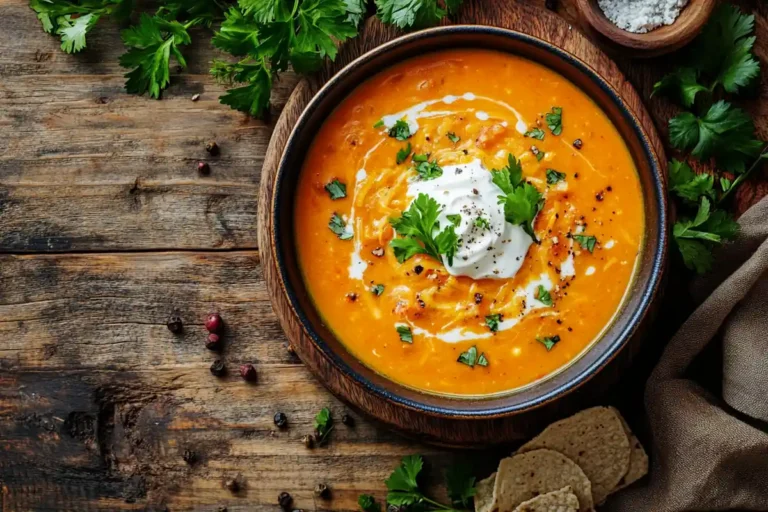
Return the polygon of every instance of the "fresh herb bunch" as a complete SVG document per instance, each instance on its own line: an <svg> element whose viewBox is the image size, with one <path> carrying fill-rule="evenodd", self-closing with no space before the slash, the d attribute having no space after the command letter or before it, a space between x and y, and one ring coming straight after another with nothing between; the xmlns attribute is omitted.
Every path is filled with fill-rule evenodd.
<svg viewBox="0 0 768 512"><path fill-rule="evenodd" d="M120 64L131 70L125 75L127 92L158 98L170 82L171 58L183 69L187 63L180 49L191 42L190 28L197 26L211 27L215 22L222 21L212 40L214 46L236 57L237 61L214 60L210 73L220 82L235 85L219 99L222 103L258 117L265 115L268 110L272 86L279 73L291 67L298 73L311 73L319 69L326 58L335 59L338 44L357 35L359 24L366 14L369 0L239 0L236 5L219 0L162 0L154 14L142 13L136 24L122 32L122 39L128 51L120 59ZM111 17L122 24L130 20L135 8L133 0L29 0L45 31L60 37L62 50L68 53L79 52L87 47L87 34L102 18ZM438 23L447 14L456 12L463 0L375 0L379 18L384 22L405 29L420 28Z"/></svg>
<svg viewBox="0 0 768 512"><path fill-rule="evenodd" d="M673 235L685 265L699 273L707 272L712 266L712 250L737 234L738 224L725 212L717 209L752 172L761 166L761 161L768 155L766 143L756 138L753 119L743 110L722 98L740 93L754 85L760 73L760 65L754 54L754 16L745 14L732 5L721 3L701 33L684 53L685 66L670 74L654 85L653 95L664 94L688 109L668 121L671 146L703 162L714 161L718 169L735 174L735 179L725 176L716 177L708 173L696 174L686 163L674 160L669 163L670 190L680 199L682 215L673 228Z"/></svg>

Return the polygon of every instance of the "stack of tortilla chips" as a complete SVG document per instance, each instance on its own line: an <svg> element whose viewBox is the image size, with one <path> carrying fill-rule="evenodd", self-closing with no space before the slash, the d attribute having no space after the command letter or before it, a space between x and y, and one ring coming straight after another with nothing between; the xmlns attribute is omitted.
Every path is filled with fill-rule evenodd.
<svg viewBox="0 0 768 512"><path fill-rule="evenodd" d="M571 417L552 424L536 437L524 445L512 456L502 460L496 473L477 483L475 499L475 512L588 512L594 510L595 504L602 504L608 495L635 482L648 473L648 456L616 408L596 407L582 411Z"/></svg>

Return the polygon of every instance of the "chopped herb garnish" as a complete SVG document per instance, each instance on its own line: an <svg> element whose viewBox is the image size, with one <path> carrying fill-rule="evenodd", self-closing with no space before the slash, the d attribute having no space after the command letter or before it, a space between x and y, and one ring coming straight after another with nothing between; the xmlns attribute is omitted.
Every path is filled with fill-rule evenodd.
<svg viewBox="0 0 768 512"><path fill-rule="evenodd" d="M520 163L513 155L509 153L507 166L501 170L492 169L492 180L501 190L504 194L499 196L498 203L504 205L505 219L513 225L520 225L528 235L535 240L537 239L533 230L533 221L543 205L543 195L531 184L522 180L522 167Z"/></svg>
<svg viewBox="0 0 768 512"><path fill-rule="evenodd" d="M546 169L546 178L547 184L552 185L557 183L566 179L566 174L557 171L553 169Z"/></svg>
<svg viewBox="0 0 768 512"><path fill-rule="evenodd" d="M481 217L477 217L474 222L474 226L483 229L490 229L490 222L487 218Z"/></svg>
<svg viewBox="0 0 768 512"><path fill-rule="evenodd" d="M399 325L395 327L401 341L408 343L413 343L413 337L412 332L410 327L406 325Z"/></svg>
<svg viewBox="0 0 768 512"><path fill-rule="evenodd" d="M478 354L477 346L473 346L465 352L461 353L457 361L468 366L472 368L476 365L483 366L488 366L488 361L484 354Z"/></svg>
<svg viewBox="0 0 768 512"><path fill-rule="evenodd" d="M560 135L562 132L562 107L552 107L551 112L546 114L545 119L548 127L553 135Z"/></svg>
<svg viewBox="0 0 768 512"><path fill-rule="evenodd" d="M399 150L396 155L396 163L399 165L403 163L408 157L411 153L411 146L410 141L407 145Z"/></svg>
<svg viewBox="0 0 768 512"><path fill-rule="evenodd" d="M373 126L373 128L377 129L381 128L385 126L383 119L379 119Z"/></svg>
<svg viewBox="0 0 768 512"><path fill-rule="evenodd" d="M331 231L337 235L341 240L350 240L354 235L346 230L346 223L341 216L336 213L335 212L332 216L328 225Z"/></svg>
<svg viewBox="0 0 768 512"><path fill-rule="evenodd" d="M324 408L315 416L314 425L317 436L318 444L321 445L326 441L327 437L333 429L333 424L330 411L328 408Z"/></svg>
<svg viewBox="0 0 768 512"><path fill-rule="evenodd" d="M456 143L460 140L460 137L458 136L453 132L448 132L446 135L451 142L455 144Z"/></svg>
<svg viewBox="0 0 768 512"><path fill-rule="evenodd" d="M537 127L529 130L523 135L526 137L533 138L538 140L542 140L543 141L545 137L545 132L541 129Z"/></svg>
<svg viewBox="0 0 768 512"><path fill-rule="evenodd" d="M428 154L414 154L412 158L413 162L417 162L418 163L422 162L426 162L430 159Z"/></svg>
<svg viewBox="0 0 768 512"><path fill-rule="evenodd" d="M552 306L553 302L549 291L545 289L543 285L539 285L537 290L536 299L540 302L547 306Z"/></svg>
<svg viewBox="0 0 768 512"><path fill-rule="evenodd" d="M374 295L379 296L383 294L385 287L383 284L377 284L371 287L371 291Z"/></svg>
<svg viewBox="0 0 768 512"><path fill-rule="evenodd" d="M335 200L347 197L346 196L346 184L342 183L336 179L333 180L325 185L325 189L328 193L331 199Z"/></svg>
<svg viewBox="0 0 768 512"><path fill-rule="evenodd" d="M394 125L388 132L389 136L401 141L405 141L412 136L408 123L402 120L398 120Z"/></svg>
<svg viewBox="0 0 768 512"><path fill-rule="evenodd" d="M502 320L502 314L492 314L485 317L485 323L489 328L491 332L497 332L499 328L499 325Z"/></svg>
<svg viewBox="0 0 768 512"><path fill-rule="evenodd" d="M401 217L388 219L390 223L401 238L395 238L389 242L398 261L402 263L417 254L427 254L442 262L441 255L445 256L450 266L458 246L458 237L455 232L453 225L446 227L435 236L434 232L439 229L438 216L442 210L436 200L422 193L411 204L408 209L402 213Z"/></svg>
<svg viewBox="0 0 768 512"><path fill-rule="evenodd" d="M460 225L461 221L461 215L459 214L450 214L446 216L449 221L455 226L457 227Z"/></svg>
<svg viewBox="0 0 768 512"><path fill-rule="evenodd" d="M547 154L543 151L539 151L535 154L537 161L541 161L546 155Z"/></svg>
<svg viewBox="0 0 768 512"><path fill-rule="evenodd" d="M423 180L429 180L439 178L443 173L443 169L436 163L438 162L421 162L416 166L416 170L419 176Z"/></svg>
<svg viewBox="0 0 768 512"><path fill-rule="evenodd" d="M363 494L358 496L358 504L363 512L381 512L381 505L375 501L374 496Z"/></svg>
<svg viewBox="0 0 768 512"><path fill-rule="evenodd" d="M596 237L588 235L573 235L573 237L579 244L582 248L587 250L591 253L594 251L595 245L597 241Z"/></svg>
<svg viewBox="0 0 768 512"><path fill-rule="evenodd" d="M560 340L559 334L554 336L544 337L537 337L536 340L541 343L546 347L547 351L550 351Z"/></svg>
<svg viewBox="0 0 768 512"><path fill-rule="evenodd" d="M465 509L471 509L471 500L475 493L475 478L472 474L471 468L466 464L457 464L450 466L446 472L446 482L447 492L454 507Z"/></svg>

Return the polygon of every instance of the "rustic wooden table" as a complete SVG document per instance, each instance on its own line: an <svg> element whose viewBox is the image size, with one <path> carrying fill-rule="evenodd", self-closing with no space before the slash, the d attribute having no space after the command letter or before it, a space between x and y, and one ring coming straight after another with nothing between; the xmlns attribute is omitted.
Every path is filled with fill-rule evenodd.
<svg viewBox="0 0 768 512"><path fill-rule="evenodd" d="M125 94L118 57L123 51L117 26L107 22L95 28L87 51L72 57L61 52L56 39L45 34L24 0L0 0L0 315L0 507L1 511L42 510L161 510L277 510L277 494L291 491L298 509L355 509L359 492L384 497L384 480L403 454L423 453L435 469L466 455L413 443L357 417L354 428L338 424L327 447L308 450L301 442L319 408L329 406L337 420L348 410L321 387L288 351L264 287L256 238L258 176L272 127L217 103L222 89L206 72L214 52L202 30L188 52L189 69L175 75L161 102ZM213 354L204 348L203 316L213 309L221 312L226 322L228 378L218 379L208 373ZM617 62L644 98L672 59L646 61L621 59ZM758 14L758 56L768 61L768 4L744 0L740 5ZM298 78L286 72L275 86L273 116L277 116ZM655 98L648 106L663 136L672 108ZM762 139L768 138L768 100L751 102ZM238 363L255 363L260 382L246 385L236 374ZM764 194L764 185L742 189L737 201L741 210ZM186 325L183 335L173 336L164 323L177 310ZM575 0L561 0L558 12L577 27ZM478 473L488 473L496 453L473 454ZM333 487L331 500L315 499L312 489L321 481ZM271 418L280 410L288 416L289 428L278 431ZM212 159L203 148L208 140L217 140L222 154ZM195 171L197 160L210 161L212 174L203 178ZM236 476L243 485L233 494L224 483ZM185 462L184 451L195 453L197 461ZM542 7L545 0L518 0ZM759 94L768 99L765 77Z"/></svg>

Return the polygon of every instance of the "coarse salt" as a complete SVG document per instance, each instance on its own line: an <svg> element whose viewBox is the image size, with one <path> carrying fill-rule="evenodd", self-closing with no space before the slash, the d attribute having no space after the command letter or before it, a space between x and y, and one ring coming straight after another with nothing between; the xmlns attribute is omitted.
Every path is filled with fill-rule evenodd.
<svg viewBox="0 0 768 512"><path fill-rule="evenodd" d="M620 28L629 32L638 33L646 33L661 26L673 24L682 10L687 4L689 0L598 0L598 4L610 21Z"/></svg>

